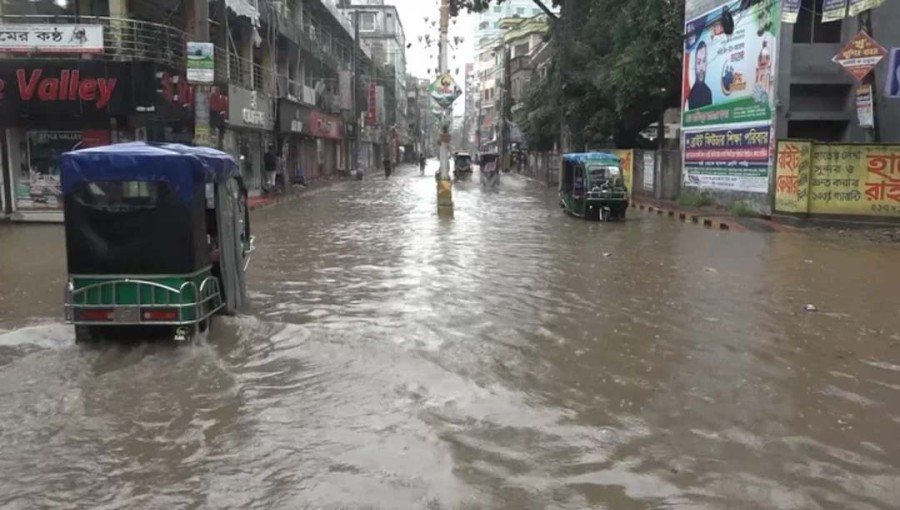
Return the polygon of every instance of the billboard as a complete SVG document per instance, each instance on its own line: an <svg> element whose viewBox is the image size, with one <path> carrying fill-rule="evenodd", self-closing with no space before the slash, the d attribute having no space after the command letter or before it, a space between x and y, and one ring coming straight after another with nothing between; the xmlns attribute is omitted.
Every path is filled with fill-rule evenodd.
<svg viewBox="0 0 900 510"><path fill-rule="evenodd" d="M767 193L773 148L771 131L774 112L777 42L780 19L780 0L763 0L742 10L742 1L733 1L686 21L683 69L682 118L684 155L684 185L732 191ZM730 35L726 33L721 22L724 7L728 7L734 19L734 30Z"/></svg>

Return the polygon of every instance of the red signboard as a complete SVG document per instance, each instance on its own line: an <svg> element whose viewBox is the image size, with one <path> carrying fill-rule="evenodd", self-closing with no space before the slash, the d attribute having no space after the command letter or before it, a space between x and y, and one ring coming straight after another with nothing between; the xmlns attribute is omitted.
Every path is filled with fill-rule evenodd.
<svg viewBox="0 0 900 510"><path fill-rule="evenodd" d="M314 137L334 139L343 139L342 128L340 120L336 117L313 110L310 114L310 132Z"/></svg>
<svg viewBox="0 0 900 510"><path fill-rule="evenodd" d="M858 81L862 81L887 54L887 50L879 44L864 31L860 31L853 39L834 56L833 61L841 66L852 76Z"/></svg>
<svg viewBox="0 0 900 510"><path fill-rule="evenodd" d="M375 83L371 83L369 86L367 100L368 98L368 109L365 118L365 124L369 126L375 126L377 123L377 87Z"/></svg>

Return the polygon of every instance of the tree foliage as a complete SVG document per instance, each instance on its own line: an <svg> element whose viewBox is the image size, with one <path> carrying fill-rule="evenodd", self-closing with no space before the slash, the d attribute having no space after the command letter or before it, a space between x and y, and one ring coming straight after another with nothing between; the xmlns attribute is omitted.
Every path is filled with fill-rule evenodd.
<svg viewBox="0 0 900 510"><path fill-rule="evenodd" d="M640 132L660 118L664 109L678 105L681 91L681 73L684 0L561 0L552 3L561 7L559 21L552 24L552 42L555 52L549 76L544 80L534 80L516 119L532 147L547 148L547 140L558 138L561 123L570 129L573 150L602 146L635 147L641 143ZM462 6L476 10L490 7L490 0L453 0Z"/></svg>

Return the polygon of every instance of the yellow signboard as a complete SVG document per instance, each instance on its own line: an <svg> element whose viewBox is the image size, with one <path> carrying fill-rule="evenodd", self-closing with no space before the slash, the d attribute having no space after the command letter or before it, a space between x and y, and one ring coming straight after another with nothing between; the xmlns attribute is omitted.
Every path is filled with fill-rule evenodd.
<svg viewBox="0 0 900 510"><path fill-rule="evenodd" d="M775 202L775 211L793 213L809 213L809 183L812 158L812 142L802 141L778 141L777 150L776 168L777 172Z"/></svg>
<svg viewBox="0 0 900 510"><path fill-rule="evenodd" d="M623 179L628 191L630 197L632 193L633 181L634 155L634 151L630 149L616 149L611 151L613 154L621 159L621 164L623 175Z"/></svg>
<svg viewBox="0 0 900 510"><path fill-rule="evenodd" d="M878 144L815 144L808 142L780 141L778 145L776 193L776 210L781 212L900 217L900 145ZM809 159L808 174L804 177L804 158ZM811 149L807 157L803 144L809 144Z"/></svg>

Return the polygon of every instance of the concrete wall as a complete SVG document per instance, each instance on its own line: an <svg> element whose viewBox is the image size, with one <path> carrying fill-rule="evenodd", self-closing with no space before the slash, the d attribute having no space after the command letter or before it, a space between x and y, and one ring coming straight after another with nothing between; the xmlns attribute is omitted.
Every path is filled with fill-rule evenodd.
<svg viewBox="0 0 900 510"><path fill-rule="evenodd" d="M842 19L841 43L829 43L803 44L793 42L795 25L782 23L781 30L777 83L776 135L778 139L788 138L789 122L793 120L824 121L846 121L848 127L841 138L833 141L866 142L866 131L858 127L855 109L854 81L832 58L859 30L856 18ZM880 127L883 142L900 142L900 101L882 98L887 72L887 58L875 70L877 117ZM900 46L900 31L895 29L900 21L900 2L887 2L873 12L873 36L885 49ZM796 86L792 96L792 85L842 85L848 87L849 93L843 97L825 98L819 95L807 95Z"/></svg>

